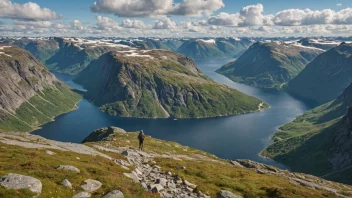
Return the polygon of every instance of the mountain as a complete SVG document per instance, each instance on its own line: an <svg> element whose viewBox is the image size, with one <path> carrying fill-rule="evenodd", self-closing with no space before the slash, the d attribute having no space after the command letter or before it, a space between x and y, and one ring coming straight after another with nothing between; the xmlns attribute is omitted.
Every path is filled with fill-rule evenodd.
<svg viewBox="0 0 352 198"><path fill-rule="evenodd" d="M352 87L352 83L341 95L334 100L318 107L298 117L292 122L280 127L280 130L274 135L273 139L275 143L268 147L263 153L264 156L270 157L288 166L294 171L302 172L316 175L328 179L345 183L352 184L352 178L349 176L352 171L352 157L351 153L352 147Z"/></svg>
<svg viewBox="0 0 352 198"><path fill-rule="evenodd" d="M72 110L81 97L79 95L71 91L68 87L58 80L37 60L27 51L14 46L0 46L0 128L0 132L8 131L19 132L32 130L41 125L52 120L52 118L58 115Z"/></svg>
<svg viewBox="0 0 352 198"><path fill-rule="evenodd" d="M249 39L220 38L215 39L191 39L185 42L178 48L177 52L189 57L195 60L203 60L220 59L231 58L241 53L247 49L252 43Z"/></svg>
<svg viewBox="0 0 352 198"><path fill-rule="evenodd" d="M85 96L96 104L104 111L116 116L150 118L166 118L170 117L181 118L199 118L231 115L257 111L261 101L225 86L216 83L199 71L194 62L188 58L170 51L162 50L131 50L127 51L110 52L100 57L97 61L94 61L74 80L88 90Z"/></svg>
<svg viewBox="0 0 352 198"><path fill-rule="evenodd" d="M4 44L12 45L20 47L30 52L42 63L43 63L58 52L59 48L59 44L53 39L44 39L46 40L40 39L33 39L23 38L21 39L12 39L4 40Z"/></svg>
<svg viewBox="0 0 352 198"><path fill-rule="evenodd" d="M184 41L181 39L152 39L146 38L148 39L135 39L127 41L125 40L119 42L119 44L128 45L126 46L134 47L142 49L162 49L174 51L178 51L176 50L182 45Z"/></svg>
<svg viewBox="0 0 352 198"><path fill-rule="evenodd" d="M77 38L66 38L52 37L54 38L42 39L30 39L26 38L18 39L10 39L3 42L4 43L17 46L27 50L31 52L38 60L52 71L69 74L72 75L76 75L82 71L91 61L97 59L102 55L108 52L113 50L117 50L123 48L130 48L130 47L118 44L112 43L110 41L98 40L89 40Z"/></svg>
<svg viewBox="0 0 352 198"><path fill-rule="evenodd" d="M341 43L341 45L326 52L320 55L313 61L295 78L288 84L287 91L291 93L318 103L323 104L330 101L334 99L342 93L345 88L349 86L352 81L352 44Z"/></svg>
<svg viewBox="0 0 352 198"><path fill-rule="evenodd" d="M147 198L164 197L197 197L201 198L214 197L231 198L235 197L292 198L290 197L324 198L351 197L352 186L329 181L310 175L292 172L248 160L238 160L232 161L218 158L214 155L173 142L153 138L147 135L143 152L138 150L137 132L126 132L122 129L110 127L97 130L90 135L91 139L83 144L75 144L50 140L32 134L20 133L0 133L0 156L1 160L0 173L0 197L22 198L37 197L116 197L143 197Z"/></svg>
<svg viewBox="0 0 352 198"><path fill-rule="evenodd" d="M328 40L320 39L304 38L297 42L304 46L311 47L319 48L320 49L325 50L329 50L335 47L336 47L341 44L341 41L332 40L334 41Z"/></svg>
<svg viewBox="0 0 352 198"><path fill-rule="evenodd" d="M305 66L323 51L319 49L306 47L302 46L276 42L258 42L254 44L235 61L228 64L219 69L217 72L228 77L234 81L247 84L258 87L267 88L282 88L283 85L299 74L303 70Z"/></svg>

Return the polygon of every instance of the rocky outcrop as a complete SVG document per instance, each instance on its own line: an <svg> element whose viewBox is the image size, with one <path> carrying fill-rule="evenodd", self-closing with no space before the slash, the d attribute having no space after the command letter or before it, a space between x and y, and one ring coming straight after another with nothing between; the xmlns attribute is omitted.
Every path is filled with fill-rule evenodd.
<svg viewBox="0 0 352 198"><path fill-rule="evenodd" d="M119 190L113 190L115 191L110 192L102 197L103 198L124 198L124 194Z"/></svg>
<svg viewBox="0 0 352 198"><path fill-rule="evenodd" d="M139 50L128 52L111 52L102 56L95 62L89 65L78 77L75 81L83 86L88 90L84 96L90 99L101 108L100 109L112 115L126 117L155 118L166 118L170 117L183 118L199 118L232 115L256 111L261 101L232 89L226 86L218 84L213 81L200 72L192 60L182 55L167 51L155 50Z"/></svg>
<svg viewBox="0 0 352 198"><path fill-rule="evenodd" d="M85 183L81 185L81 188L86 191L91 193L100 189L102 185L102 183L96 180L88 179L83 182Z"/></svg>
<svg viewBox="0 0 352 198"><path fill-rule="evenodd" d="M112 127L102 128L98 129L94 131L87 137L82 141L82 143L91 142L101 141L114 134L115 133L126 133L126 131L122 129L117 127L114 127L110 126Z"/></svg>
<svg viewBox="0 0 352 198"><path fill-rule="evenodd" d="M230 192L225 190L221 190L218 194L217 198L242 198L242 196L239 196L234 194Z"/></svg>
<svg viewBox="0 0 352 198"><path fill-rule="evenodd" d="M59 166L55 169L60 170L64 170L73 172L80 173L80 170L76 167L69 165L61 165Z"/></svg>
<svg viewBox="0 0 352 198"><path fill-rule="evenodd" d="M17 174L10 173L0 178L0 185L5 188L8 189L21 190L26 189L30 191L39 195L41 193L42 189L42 185L41 181L35 178L28 176Z"/></svg>
<svg viewBox="0 0 352 198"><path fill-rule="evenodd" d="M307 64L324 51L316 48L307 48L302 46L283 43L269 42L257 42L250 47L245 53L236 60L220 68L217 72L224 75L237 82L243 83L258 87L267 88L282 88L283 85L295 77L304 69Z"/></svg>

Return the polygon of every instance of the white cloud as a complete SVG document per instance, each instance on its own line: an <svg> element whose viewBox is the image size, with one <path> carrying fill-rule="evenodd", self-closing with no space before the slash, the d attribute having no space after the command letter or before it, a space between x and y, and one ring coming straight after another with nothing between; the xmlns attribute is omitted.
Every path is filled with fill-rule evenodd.
<svg viewBox="0 0 352 198"><path fill-rule="evenodd" d="M337 3L336 6L341 7L342 5L342 3Z"/></svg>
<svg viewBox="0 0 352 198"><path fill-rule="evenodd" d="M148 27L143 21L139 20L136 20L126 19L122 21L121 26L121 27L128 28L132 28L139 29L148 28Z"/></svg>
<svg viewBox="0 0 352 198"><path fill-rule="evenodd" d="M77 30L83 30L84 28L83 23L81 21L77 20L73 20L72 24L71 25L72 29Z"/></svg>
<svg viewBox="0 0 352 198"><path fill-rule="evenodd" d="M112 19L108 17L98 16L96 17L97 23L97 28L98 30L102 30L111 32L112 31L121 30L122 28Z"/></svg>
<svg viewBox="0 0 352 198"><path fill-rule="evenodd" d="M0 0L0 18L6 18L20 20L42 21L46 21L53 20L60 18L55 12L47 8L41 8L38 4L30 2L23 4L13 3L9 0Z"/></svg>
<svg viewBox="0 0 352 198"><path fill-rule="evenodd" d="M99 0L91 6L91 11L97 13L105 13L114 14L121 17L142 17L176 15L196 16L209 15L223 7L224 7L224 3L220 0L185 0L181 3L175 3L174 0L110 0Z"/></svg>
<svg viewBox="0 0 352 198"><path fill-rule="evenodd" d="M171 19L167 17L163 17L163 18L158 19L155 23L153 27L155 29L173 29L177 27L177 26L176 22L172 21Z"/></svg>
<svg viewBox="0 0 352 198"><path fill-rule="evenodd" d="M217 15L218 16L213 16L208 19L208 24L212 25L233 26L254 26L269 25L273 25L272 20L273 16L271 15L263 15L264 9L263 5L261 4L256 4L258 5L253 5L247 6L241 9L239 13L231 14L225 13L223 12Z"/></svg>

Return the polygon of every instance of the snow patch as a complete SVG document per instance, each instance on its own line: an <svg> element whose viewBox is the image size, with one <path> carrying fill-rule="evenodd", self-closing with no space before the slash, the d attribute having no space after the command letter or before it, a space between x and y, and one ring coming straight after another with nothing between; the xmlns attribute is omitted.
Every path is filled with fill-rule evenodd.
<svg viewBox="0 0 352 198"><path fill-rule="evenodd" d="M198 42L201 42L209 44L216 44L216 41L213 39L208 40L200 39L195 40Z"/></svg>
<svg viewBox="0 0 352 198"><path fill-rule="evenodd" d="M319 48L307 46L303 46L303 45L296 43L298 44L293 44L292 46L303 48L317 50L325 52L325 50Z"/></svg>

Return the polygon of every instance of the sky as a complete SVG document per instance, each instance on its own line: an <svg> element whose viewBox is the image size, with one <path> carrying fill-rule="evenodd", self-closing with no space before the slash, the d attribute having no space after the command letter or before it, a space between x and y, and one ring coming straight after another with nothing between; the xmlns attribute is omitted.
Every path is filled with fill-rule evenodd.
<svg viewBox="0 0 352 198"><path fill-rule="evenodd" d="M352 36L352 0L55 0L0 0L0 36L83 36L106 37L221 37L225 36L234 37L256 37L321 36Z"/></svg>

